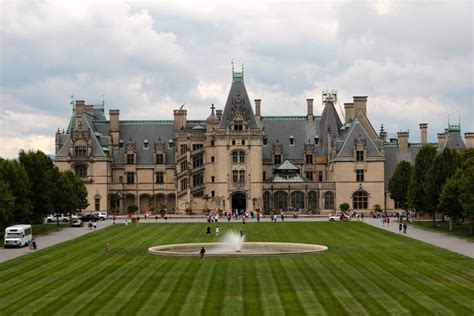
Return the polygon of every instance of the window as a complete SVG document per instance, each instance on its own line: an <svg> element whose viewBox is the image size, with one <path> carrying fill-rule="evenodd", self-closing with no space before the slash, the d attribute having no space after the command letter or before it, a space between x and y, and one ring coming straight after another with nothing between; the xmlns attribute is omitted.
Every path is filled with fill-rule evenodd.
<svg viewBox="0 0 474 316"><path fill-rule="evenodd" d="M234 123L234 130L238 131L242 131L243 129L243 122L240 120L235 120Z"/></svg>
<svg viewBox="0 0 474 316"><path fill-rule="evenodd" d="M188 167L187 161L183 161L183 163L182 161L180 165L181 167L181 172L186 171L187 169L187 165Z"/></svg>
<svg viewBox="0 0 474 316"><path fill-rule="evenodd" d="M193 168L197 168L202 166L203 164L203 155L197 155L199 156L195 156L192 158L193 162Z"/></svg>
<svg viewBox="0 0 474 316"><path fill-rule="evenodd" d="M232 154L232 161L233 163L237 163L238 161L238 152L234 151Z"/></svg>
<svg viewBox="0 0 474 316"><path fill-rule="evenodd" d="M143 147L144 149L148 149L149 147L149 143L147 139L145 139L143 143Z"/></svg>
<svg viewBox="0 0 474 316"><path fill-rule="evenodd" d="M245 170L240 170L239 173L239 182L241 183L245 183Z"/></svg>
<svg viewBox="0 0 474 316"><path fill-rule="evenodd" d="M127 154L127 164L134 164L134 154Z"/></svg>
<svg viewBox="0 0 474 316"><path fill-rule="evenodd" d="M267 172L263 171L262 179L265 180L266 178L266 173Z"/></svg>
<svg viewBox="0 0 474 316"><path fill-rule="evenodd" d="M236 144L235 140L232 140L232 145L236 145Z"/></svg>
<svg viewBox="0 0 474 316"><path fill-rule="evenodd" d="M243 151L234 151L232 154L232 162L235 163L245 163L245 152Z"/></svg>
<svg viewBox="0 0 474 316"><path fill-rule="evenodd" d="M164 154L156 154L156 164L164 164Z"/></svg>
<svg viewBox="0 0 474 316"><path fill-rule="evenodd" d="M364 161L364 151L360 150L357 150L356 153L356 161Z"/></svg>
<svg viewBox="0 0 474 316"><path fill-rule="evenodd" d="M290 146L294 146L294 137L292 136L290 136L289 141Z"/></svg>
<svg viewBox="0 0 474 316"><path fill-rule="evenodd" d="M164 182L164 172L156 172L156 183L159 184L163 184Z"/></svg>
<svg viewBox="0 0 474 316"><path fill-rule="evenodd" d="M313 181L313 172L309 171L307 172L305 172L305 176L308 180Z"/></svg>
<svg viewBox="0 0 474 316"><path fill-rule="evenodd" d="M312 164L313 160L313 155L311 154L306 154L306 164Z"/></svg>
<svg viewBox="0 0 474 316"><path fill-rule="evenodd" d="M308 210L314 210L318 209L317 193L314 191L310 191L308 194Z"/></svg>
<svg viewBox="0 0 474 316"><path fill-rule="evenodd" d="M211 146L214 146L214 140L211 140Z"/></svg>
<svg viewBox="0 0 474 316"><path fill-rule="evenodd" d="M128 172L126 173L127 179L127 184L133 184L135 183L134 179L135 181L134 176L134 172Z"/></svg>
<svg viewBox="0 0 474 316"><path fill-rule="evenodd" d="M241 143L241 145L245 145L245 140L242 140Z"/></svg>
<svg viewBox="0 0 474 316"><path fill-rule="evenodd" d="M264 191L263 198L263 209L267 211L270 211L270 192L266 191L265 193Z"/></svg>
<svg viewBox="0 0 474 316"><path fill-rule="evenodd" d="M180 144L180 154L185 154L187 151L187 146L186 144L182 144L181 146Z"/></svg>
<svg viewBox="0 0 474 316"><path fill-rule="evenodd" d="M333 192L329 191L324 194L324 201L325 209L334 209L334 203L335 195Z"/></svg>
<svg viewBox="0 0 474 316"><path fill-rule="evenodd" d="M276 154L274 156L274 164L277 165L281 164L281 156L282 155Z"/></svg>
<svg viewBox="0 0 474 316"><path fill-rule="evenodd" d="M245 152L241 151L239 153L239 161L240 163L244 163L245 161Z"/></svg>
<svg viewBox="0 0 474 316"><path fill-rule="evenodd" d="M214 163L215 161L215 160L214 156L211 156L211 162Z"/></svg>
<svg viewBox="0 0 474 316"><path fill-rule="evenodd" d="M87 155L87 147L85 146L75 146L74 149L74 156L77 157L86 157Z"/></svg>
<svg viewBox="0 0 474 316"><path fill-rule="evenodd" d="M323 182L323 173L324 172L320 171L318 173L318 178L319 182Z"/></svg>
<svg viewBox="0 0 474 316"><path fill-rule="evenodd" d="M304 209L304 193L299 191L295 192L292 192L291 195L291 207L294 209L299 210Z"/></svg>
<svg viewBox="0 0 474 316"><path fill-rule="evenodd" d="M236 183L238 182L238 172L237 170L233 170L233 182Z"/></svg>
<svg viewBox="0 0 474 316"><path fill-rule="evenodd" d="M211 176L211 182L214 183L215 181L215 177L213 176Z"/></svg>
<svg viewBox="0 0 474 316"><path fill-rule="evenodd" d="M203 144L194 144L192 145L193 151L195 151L203 148Z"/></svg>
<svg viewBox="0 0 474 316"><path fill-rule="evenodd" d="M75 173L77 177L83 178L87 177L87 166L82 164L80 164L75 166Z"/></svg>
<svg viewBox="0 0 474 316"><path fill-rule="evenodd" d="M195 193L192 195L195 197L203 197L204 195L204 191L199 191Z"/></svg>
<svg viewBox="0 0 474 316"><path fill-rule="evenodd" d="M100 211L100 198L95 198L95 203L94 203L95 205L94 210L96 211Z"/></svg>
<svg viewBox="0 0 474 316"><path fill-rule="evenodd" d="M367 209L368 207L368 193L365 191L358 191L353 194L353 208L356 209Z"/></svg>
<svg viewBox="0 0 474 316"><path fill-rule="evenodd" d="M263 139L263 144L264 146L268 145L268 140L267 136L264 136Z"/></svg>
<svg viewBox="0 0 474 316"><path fill-rule="evenodd" d="M181 187L181 190L186 190L187 188L187 179L182 179L180 183Z"/></svg>
<svg viewBox="0 0 474 316"><path fill-rule="evenodd" d="M364 182L364 171L365 170L359 169L357 170L356 171L356 181L359 182Z"/></svg>
<svg viewBox="0 0 474 316"><path fill-rule="evenodd" d="M119 176L119 183L123 183L123 176Z"/></svg>
<svg viewBox="0 0 474 316"><path fill-rule="evenodd" d="M288 195L286 192L282 191L277 191L274 195L274 206L277 210L286 211L288 207Z"/></svg>
<svg viewBox="0 0 474 316"><path fill-rule="evenodd" d="M174 143L172 139L171 138L168 142L168 148L174 148Z"/></svg>
<svg viewBox="0 0 474 316"><path fill-rule="evenodd" d="M314 138L315 145L318 145L319 143L319 138L320 137L316 136Z"/></svg>
<svg viewBox="0 0 474 316"><path fill-rule="evenodd" d="M119 142L119 148L123 148L124 146L124 142L125 141L121 140Z"/></svg>
<svg viewBox="0 0 474 316"><path fill-rule="evenodd" d="M200 174L193 175L192 179L193 183L193 187L195 187L203 184L203 173L198 173Z"/></svg>
<svg viewBox="0 0 474 316"><path fill-rule="evenodd" d="M215 191L211 191L211 197L215 197Z"/></svg>

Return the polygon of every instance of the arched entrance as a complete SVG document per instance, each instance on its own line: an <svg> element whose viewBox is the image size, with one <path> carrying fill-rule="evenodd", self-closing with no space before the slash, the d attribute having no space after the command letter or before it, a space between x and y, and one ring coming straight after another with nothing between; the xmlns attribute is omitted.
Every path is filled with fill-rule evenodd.
<svg viewBox="0 0 474 316"><path fill-rule="evenodd" d="M246 206L246 195L243 193L239 192L232 194L232 210L236 210L236 208L239 212L244 211L247 209Z"/></svg>

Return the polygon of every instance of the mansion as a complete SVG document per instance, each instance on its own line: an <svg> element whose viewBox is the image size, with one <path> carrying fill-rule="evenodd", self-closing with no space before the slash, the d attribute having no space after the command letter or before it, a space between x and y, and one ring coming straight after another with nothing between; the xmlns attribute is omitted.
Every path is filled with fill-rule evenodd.
<svg viewBox="0 0 474 316"><path fill-rule="evenodd" d="M392 209L394 205L386 189L390 177L400 161L406 160L412 163L423 144L427 143L427 123L420 123L420 143L408 143L409 132L398 132L396 138L388 138L382 126L377 133L367 116L367 96L354 96L352 103L344 103L344 119L340 118L336 110L337 96L335 91L324 91L321 115L315 115L313 99L306 99L306 116L262 116L261 99L251 102L245 87L243 72L233 72L231 86L224 109L216 109L212 104L208 118L201 120L188 120L185 107L174 110L174 120L136 121L120 120L120 111L116 109L109 110L109 119L105 116L104 105L89 105L79 100L74 102L73 113L67 129L56 133L55 148L55 164L61 170L70 170L83 179L88 191L89 210L110 210L126 214L130 205L137 205L139 213L155 213L161 211L181 213L192 211L199 214L204 210L251 210L260 209L266 212L295 211L319 213L334 213L341 203L348 203L356 212L369 212L377 208ZM461 150L474 145L474 133L465 133L463 140L459 125L449 125L445 131L438 134L438 143L434 144L440 150L447 147Z"/></svg>

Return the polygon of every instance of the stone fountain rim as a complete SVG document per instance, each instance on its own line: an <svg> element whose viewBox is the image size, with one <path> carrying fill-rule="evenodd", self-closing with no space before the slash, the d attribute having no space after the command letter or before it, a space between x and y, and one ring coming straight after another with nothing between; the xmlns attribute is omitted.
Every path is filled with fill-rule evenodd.
<svg viewBox="0 0 474 316"><path fill-rule="evenodd" d="M206 257L210 256L229 257L254 256L271 256L294 255L307 254L326 251L328 250L328 246L314 244L300 243L276 242L243 242L244 247L252 247L256 246L261 248L265 248L265 246L277 246L284 250L284 252L279 251L258 253L254 252L250 253L242 252L214 253L210 253L206 252ZM171 244L156 246L148 248L148 252L151 254L163 256L181 256L179 257L197 256L200 248L203 246L208 250L224 245L228 245L228 242L216 242L214 243L193 243ZM177 248L185 249L190 247L198 249L194 252L186 252L172 251Z"/></svg>

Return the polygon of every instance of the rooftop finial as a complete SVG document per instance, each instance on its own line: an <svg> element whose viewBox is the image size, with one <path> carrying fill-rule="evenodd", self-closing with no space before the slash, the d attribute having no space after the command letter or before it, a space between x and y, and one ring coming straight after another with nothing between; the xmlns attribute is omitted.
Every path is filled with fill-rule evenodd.
<svg viewBox="0 0 474 316"><path fill-rule="evenodd" d="M241 67L242 69L242 76L243 78L244 70L244 65L243 63Z"/></svg>
<svg viewBox="0 0 474 316"><path fill-rule="evenodd" d="M234 64L233 57L231 61L232 69L232 73L234 73Z"/></svg>
<svg viewBox="0 0 474 316"><path fill-rule="evenodd" d="M211 114L214 115L214 111L215 107L213 103L210 108L211 108Z"/></svg>

